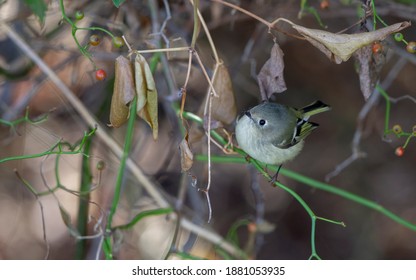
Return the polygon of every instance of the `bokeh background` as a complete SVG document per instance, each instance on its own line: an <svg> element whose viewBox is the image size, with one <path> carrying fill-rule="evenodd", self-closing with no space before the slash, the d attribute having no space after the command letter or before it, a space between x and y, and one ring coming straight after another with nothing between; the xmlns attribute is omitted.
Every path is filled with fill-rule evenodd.
<svg viewBox="0 0 416 280"><path fill-rule="evenodd" d="M155 75L159 96L160 136L154 142L150 128L141 120L137 120L131 157L173 206L179 207L181 214L208 232L214 232L225 237L235 223L246 221L237 231L239 247L255 259L307 259L311 253L311 220L302 206L283 190L273 187L254 169L246 164L213 163L210 194L213 219L207 224L207 202L204 195L197 190L207 185L208 167L205 161L195 161L189 173L181 173L179 143L183 137L180 123L172 107L180 101L180 89L184 84L187 68L187 52L166 58L167 64L158 66ZM354 134L360 129L359 149L367 155L355 160L328 182L333 186L357 194L383 206L404 219L416 224L416 142L411 138L402 157L395 156L395 149L407 140L390 134L383 138L387 102L381 97L372 97L375 101L365 118L358 117L366 102L361 92L354 59L336 65L306 41L279 34L276 38L284 52L286 91L273 97L274 101L299 108L319 99L332 106L332 111L313 117L320 126L307 140L303 152L294 160L283 167L320 181L351 155ZM15 170L40 193L56 185L56 156L0 162L0 259L72 259L76 257L77 240L64 223L59 206L64 207L76 226L79 198L76 194L63 190L36 198L16 175ZM47 114L47 120L39 124L21 123L14 129L0 124L0 158L41 153L62 139L74 144L90 128L55 86L10 38L6 31L0 27L0 119L9 121L21 118L28 106L30 117L34 119ZM112 46L110 38L101 33L102 41L100 46L89 48L96 66L107 71L106 81L96 81L94 66L77 48L71 35L70 26L63 21L58 1L49 1L44 26L22 1L5 1L0 4L0 21L14 30L52 69L103 125L107 131L119 144L123 144L126 126L116 129L105 126L109 123L109 108L114 80L114 62L117 55L129 53L126 47L119 49ZM316 245L319 256L324 259L414 259L416 255L416 232L393 221L387 217L354 202L319 190L280 175L278 180L298 193L318 216L345 222L346 228L318 220L316 231ZM193 27L193 10L190 1L128 0L118 9L109 1L63 1L67 15L72 16L80 9L86 16L76 24L83 26L100 26L125 37L134 49L153 49L166 39L174 45L190 45ZM200 10L206 21L220 57L228 68L232 80L238 113L261 101L255 76L269 56L274 41L264 24L218 3L200 1ZM390 79L384 88L392 99L399 98L398 102L391 102L390 127L397 123L408 133L416 125L415 94L416 56L406 52L404 43L395 42L391 36L382 42L385 63L380 74L380 82ZM361 1L329 1L329 7L323 9L321 1L307 1L307 8L299 19L301 1L278 1L257 0L232 2L269 21L282 17L310 28L323 29L314 15L307 11L315 10L328 31L337 32L358 23ZM154 216L142 220L132 229L114 234L115 257L122 259L149 259L165 257L170 248L177 223L165 216ZM97 187L90 195L89 235L96 234L97 221L108 213L120 161L98 137L94 137L90 162ZM124 176L121 200L113 224L125 224L139 212L158 207L128 170ZM178 232L176 249L201 258L224 258L216 246L198 235L181 228ZM415 19L416 13L415 1L376 1L377 14L388 24ZM193 63L187 91L185 111L198 113L203 105L208 85L198 65ZM60 183L73 192L79 190L82 171L82 155L61 156L59 168ZM205 34L202 30L195 46L208 72L212 74L214 60ZM192 128L190 142L194 155L207 153L206 138L198 134L198 125L189 121ZM100 236L88 240L82 258L95 258L100 247ZM253 237L252 231L256 217L267 221L267 229ZM416 41L415 26L402 31L406 41ZM90 35L97 32L77 32L78 39L87 45ZM212 145L212 154L229 157L219 149ZM106 167L101 173L93 167L104 160ZM264 201L255 200L257 186ZM166 26L163 32L156 32L164 22ZM283 29L290 33L295 31L283 25ZM231 124L227 129L231 132L235 129Z"/></svg>

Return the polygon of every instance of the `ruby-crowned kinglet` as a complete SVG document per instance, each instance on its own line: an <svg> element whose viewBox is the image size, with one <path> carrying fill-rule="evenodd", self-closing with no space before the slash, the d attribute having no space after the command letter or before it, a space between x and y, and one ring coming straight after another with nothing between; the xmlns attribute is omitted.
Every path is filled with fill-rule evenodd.
<svg viewBox="0 0 416 280"><path fill-rule="evenodd" d="M319 125L315 123L308 122L308 118L313 115L330 110L329 106L320 101L315 101L314 103L299 110L280 104L266 102L256 106L244 112L238 117L235 131L237 140L240 147L250 156L255 159L267 164L280 165L292 159L298 155L303 147L305 138Z"/></svg>

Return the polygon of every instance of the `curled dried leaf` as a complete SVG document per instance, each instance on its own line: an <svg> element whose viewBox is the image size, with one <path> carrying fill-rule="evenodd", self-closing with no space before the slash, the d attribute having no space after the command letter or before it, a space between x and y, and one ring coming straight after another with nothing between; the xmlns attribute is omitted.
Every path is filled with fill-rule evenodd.
<svg viewBox="0 0 416 280"><path fill-rule="evenodd" d="M360 84L360 88L365 100L367 100L373 92L376 85L378 81L380 72L383 65L385 61L384 54L378 54L374 55L372 49L372 45L368 45L354 52L354 57L356 61L358 67L357 68L359 76Z"/></svg>
<svg viewBox="0 0 416 280"><path fill-rule="evenodd" d="M156 90L152 91L148 90L147 101L146 106L139 112L139 116L143 118L149 125L152 129L153 137L156 140L158 137L158 98Z"/></svg>
<svg viewBox="0 0 416 280"><path fill-rule="evenodd" d="M180 150L181 160L181 168L182 172L186 172L187 171L192 167L193 163L193 154L190 148L190 146L188 140L188 134L186 134L184 138L181 142L179 146Z"/></svg>
<svg viewBox="0 0 416 280"><path fill-rule="evenodd" d="M76 227L72 224L71 217L67 211L60 205L59 204L59 208L62 220L67 228L73 236L79 236L79 233Z"/></svg>
<svg viewBox="0 0 416 280"><path fill-rule="evenodd" d="M212 100L212 118L223 123L228 125L234 122L237 114L237 111L234 93L230 76L227 68L222 63L217 66L217 70L213 79L213 86L218 94L220 96L211 96Z"/></svg>
<svg viewBox="0 0 416 280"><path fill-rule="evenodd" d="M135 59L134 67L135 69L135 83L137 98L137 112L141 111L144 107L147 101L147 84L145 76L145 70L144 68L147 63L142 55L137 55Z"/></svg>
<svg viewBox="0 0 416 280"><path fill-rule="evenodd" d="M115 62L115 79L110 111L110 122L111 126L115 127L119 127L125 123L128 119L129 115L129 104L133 99L135 95L134 83L133 78L132 67L130 61L126 58L120 55Z"/></svg>
<svg viewBox="0 0 416 280"><path fill-rule="evenodd" d="M275 43L271 50L270 58L266 62L263 66L259 73L257 77L261 95L263 101L267 100L275 93L281 93L287 89L284 78L283 73L284 69L283 52L277 43Z"/></svg>
<svg viewBox="0 0 416 280"><path fill-rule="evenodd" d="M138 97L137 114L148 123L152 130L153 134L153 138L156 140L158 137L158 97L155 83L153 75L147 62L143 56L137 53L135 60L135 78L137 97Z"/></svg>
<svg viewBox="0 0 416 280"><path fill-rule="evenodd" d="M387 36L410 26L411 22L400 22L374 31L352 34L337 34L326 31L306 28L300 25L292 24L292 27L296 30L307 40L326 55L332 61L338 64L349 59L354 52L363 47L375 41L379 41L384 40Z"/></svg>

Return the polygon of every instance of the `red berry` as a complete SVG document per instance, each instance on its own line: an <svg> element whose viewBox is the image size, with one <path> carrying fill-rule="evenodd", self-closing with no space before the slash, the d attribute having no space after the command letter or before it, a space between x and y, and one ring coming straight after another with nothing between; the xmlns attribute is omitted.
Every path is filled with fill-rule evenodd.
<svg viewBox="0 0 416 280"><path fill-rule="evenodd" d="M404 148L400 146L398 147L397 147L395 151L395 155L399 157L403 156L404 152Z"/></svg>
<svg viewBox="0 0 416 280"><path fill-rule="evenodd" d="M95 34L94 34L90 36L89 40L89 44L92 46L96 46L100 44L100 40L101 41L99 36Z"/></svg>
<svg viewBox="0 0 416 280"><path fill-rule="evenodd" d="M372 46L372 50L373 54L377 54L381 52L382 50L382 45L378 42L374 42Z"/></svg>
<svg viewBox="0 0 416 280"><path fill-rule="evenodd" d="M409 42L406 48L407 52L411 53L413 53L411 54L416 53L416 42L412 41L410 42Z"/></svg>
<svg viewBox="0 0 416 280"><path fill-rule="evenodd" d="M99 69L95 72L95 76L98 81L101 81L105 80L107 75L105 70L101 69Z"/></svg>

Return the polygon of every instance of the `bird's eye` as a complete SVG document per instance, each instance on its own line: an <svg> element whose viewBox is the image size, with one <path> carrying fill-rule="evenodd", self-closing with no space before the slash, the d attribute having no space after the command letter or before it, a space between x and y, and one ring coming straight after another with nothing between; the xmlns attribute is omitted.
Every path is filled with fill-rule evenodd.
<svg viewBox="0 0 416 280"><path fill-rule="evenodd" d="M266 120L262 119L259 120L259 125L262 126L264 126L266 124Z"/></svg>

